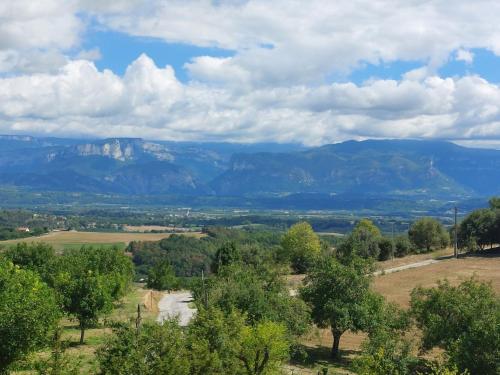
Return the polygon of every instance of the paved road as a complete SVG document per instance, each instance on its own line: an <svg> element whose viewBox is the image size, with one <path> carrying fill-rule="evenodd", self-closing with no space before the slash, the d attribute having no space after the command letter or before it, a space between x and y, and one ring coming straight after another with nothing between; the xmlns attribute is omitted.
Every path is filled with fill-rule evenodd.
<svg viewBox="0 0 500 375"><path fill-rule="evenodd" d="M189 305L193 299L191 293L184 291L178 292L166 293L158 303L159 313L157 320L160 324L166 319L178 317L181 326L186 326L192 318L196 311L196 309L191 308Z"/></svg>

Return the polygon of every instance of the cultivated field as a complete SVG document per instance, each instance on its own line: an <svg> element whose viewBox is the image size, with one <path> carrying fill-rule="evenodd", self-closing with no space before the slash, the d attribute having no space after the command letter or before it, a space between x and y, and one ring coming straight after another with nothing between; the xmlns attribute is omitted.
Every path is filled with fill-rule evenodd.
<svg viewBox="0 0 500 375"><path fill-rule="evenodd" d="M105 246L109 246L114 245L122 247L126 246L132 241L157 241L170 236L172 234L164 233L143 233L113 232L109 233L105 232L89 232L67 231L61 231L59 232L51 232L45 235L37 237L32 237L14 240L0 241L0 246L7 246L22 242L43 242L51 245L58 250L65 248L71 248L80 247L84 245ZM190 236L201 236L200 232L192 232L184 234Z"/></svg>

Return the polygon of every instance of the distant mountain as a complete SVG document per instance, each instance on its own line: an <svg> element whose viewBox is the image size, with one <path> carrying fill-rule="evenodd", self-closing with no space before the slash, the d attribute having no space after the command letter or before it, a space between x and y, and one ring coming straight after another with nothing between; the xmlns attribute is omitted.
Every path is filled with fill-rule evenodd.
<svg viewBox="0 0 500 375"><path fill-rule="evenodd" d="M295 145L260 144L250 145L213 143L147 141L136 138L116 138L100 140L84 140L5 135L0 137L0 186L20 187L35 191L54 191L136 195L151 195L174 194L192 196L216 195L242 197L286 197L316 194L320 197L345 196L418 196L443 198L492 195L500 193L500 151L466 148L448 142L396 140L374 140L359 142L352 141L308 149Z"/></svg>
<svg viewBox="0 0 500 375"><path fill-rule="evenodd" d="M15 186L44 191L68 191L102 193L137 194L168 194L209 195L214 194L208 183L226 170L235 151L253 153L271 147L288 151L302 149L296 145L243 145L219 143L173 142L151 142L136 138L116 138L100 140L80 140L56 138L40 138L28 136L0 135L0 185Z"/></svg>
<svg viewBox="0 0 500 375"><path fill-rule="evenodd" d="M387 195L391 194L441 196L474 195L488 195L500 193L500 151L492 150L465 148L449 142L397 140L371 140L360 142L351 141L315 148L300 152L276 153L238 154L233 156L229 169L213 181L212 186L217 193L223 195L289 194L297 193L362 194Z"/></svg>

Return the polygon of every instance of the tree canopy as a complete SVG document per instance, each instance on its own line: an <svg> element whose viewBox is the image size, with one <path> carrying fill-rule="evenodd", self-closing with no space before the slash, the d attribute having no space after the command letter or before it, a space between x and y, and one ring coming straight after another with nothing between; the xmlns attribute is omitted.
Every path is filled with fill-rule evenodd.
<svg viewBox="0 0 500 375"><path fill-rule="evenodd" d="M287 258L291 261L292 267L296 272L301 273L305 272L317 256L319 256L321 249L321 244L319 238L315 233L309 223L305 222L300 222L293 225L285 234L282 239L281 244L285 253Z"/></svg>
<svg viewBox="0 0 500 375"><path fill-rule="evenodd" d="M60 316L60 312L54 291L45 284L35 272L21 269L10 262L0 258L0 373L4 373L12 363L44 345L47 341L48 333L54 330Z"/></svg>

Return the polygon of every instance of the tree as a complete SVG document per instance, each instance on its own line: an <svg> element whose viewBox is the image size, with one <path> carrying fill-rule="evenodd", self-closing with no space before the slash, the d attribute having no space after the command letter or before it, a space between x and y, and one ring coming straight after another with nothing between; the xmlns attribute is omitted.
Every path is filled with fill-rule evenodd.
<svg viewBox="0 0 500 375"><path fill-rule="evenodd" d="M241 333L241 345L238 357L242 363L247 375L264 375L279 374L280 367L283 361L287 359L289 354L289 345L287 338L286 329L284 325L267 321L258 323L256 326L245 326Z"/></svg>
<svg viewBox="0 0 500 375"><path fill-rule="evenodd" d="M367 219L362 219L357 224L345 241L338 247L338 256L348 258L354 255L366 258L372 258L377 259L380 253L379 243L382 237L380 231L373 223L373 222Z"/></svg>
<svg viewBox="0 0 500 375"><path fill-rule="evenodd" d="M162 325L154 324L146 324L139 329L123 324L117 325L111 338L98 351L97 355L100 368L100 374L105 375L154 375L158 374L171 375L189 375L189 364L184 335L176 320L166 320Z"/></svg>
<svg viewBox="0 0 500 375"><path fill-rule="evenodd" d="M411 253L413 249L412 250L412 245L407 235L400 235L395 238L395 256L398 257L403 257Z"/></svg>
<svg viewBox="0 0 500 375"><path fill-rule="evenodd" d="M78 320L80 329L80 344L84 343L85 330L97 323L100 316L105 313L111 311L113 298L109 292L110 289L107 283L106 277L98 274L90 270L86 272L78 275L67 273L60 275L56 283L58 291L61 293L63 302L64 310Z"/></svg>
<svg viewBox="0 0 500 375"><path fill-rule="evenodd" d="M179 283L174 271L168 260L160 260L151 268L148 274L147 287L158 290L168 290L168 291L176 289L178 287Z"/></svg>
<svg viewBox="0 0 500 375"><path fill-rule="evenodd" d="M47 336L55 327L60 316L59 310L54 292L32 271L22 269L5 260L0 259L0 373L5 373L10 365L15 361L43 346L47 341Z"/></svg>
<svg viewBox="0 0 500 375"><path fill-rule="evenodd" d="M378 245L380 250L380 252L378 258L380 261L384 261L393 258L395 250L395 245L394 241L390 238L384 237L380 238Z"/></svg>
<svg viewBox="0 0 500 375"><path fill-rule="evenodd" d="M55 250L49 245L42 243L33 243L29 244L22 242L13 247L10 248L5 251L4 256L11 261L14 265L18 265L21 268L33 271L40 275L43 280L51 285L53 281L52 278L55 272L56 262Z"/></svg>
<svg viewBox="0 0 500 375"><path fill-rule="evenodd" d="M411 295L411 311L417 323L423 334L422 349L429 349L436 347L444 349L449 357L451 364L456 365L460 371L468 370L474 374L500 374L500 301L494 293L490 284L483 283L472 278L455 287L446 281L440 282L436 288L415 288Z"/></svg>
<svg viewBox="0 0 500 375"><path fill-rule="evenodd" d="M486 245L492 245L497 239L498 233L497 235L496 226L497 216L494 210L488 209L480 209L474 211L467 216L460 224L459 232L458 233L461 246L463 246L471 243L472 238L474 242L482 251Z"/></svg>
<svg viewBox="0 0 500 375"><path fill-rule="evenodd" d="M188 337L187 337L190 368L191 375L235 374L239 371L241 364L238 358L239 350L241 339L241 331L245 324L245 316L236 310L234 310L227 314L215 307L210 306L208 309L201 307L198 311L195 318L188 327Z"/></svg>
<svg viewBox="0 0 500 375"><path fill-rule="evenodd" d="M307 275L304 281L304 286L300 291L302 298L310 305L314 322L320 327L330 327L333 337L333 344L331 354L333 358L338 358L340 339L343 333L348 330L356 331L369 329L371 323L369 317L373 300L369 287L371 278L371 267L369 262L358 257L351 257L345 265L333 258L320 259Z"/></svg>
<svg viewBox="0 0 500 375"><path fill-rule="evenodd" d="M409 231L409 239L418 249L422 249L428 252L434 249L444 248L449 245L450 239L448 233L440 222L430 217L425 217L416 221L411 227Z"/></svg>
<svg viewBox="0 0 500 375"><path fill-rule="evenodd" d="M373 316L372 328L370 327L368 338L362 343L362 355L355 359L354 366L356 369L356 373L363 375L400 375L413 374L419 360L412 355L414 344L407 336L408 329L410 325L409 317L406 311L402 310L394 304L385 303L382 299L377 307L376 312Z"/></svg>
<svg viewBox="0 0 500 375"><path fill-rule="evenodd" d="M272 321L285 324L291 336L300 336L308 330L309 316L308 308L303 301L289 295L288 288L275 269L256 269L239 264L233 264L223 268L217 276L209 280L205 291L200 284L194 291L194 296L200 308L204 306L204 295L208 295L208 305L222 310L225 314L229 314L236 309L245 314L247 323L254 325L261 321Z"/></svg>
<svg viewBox="0 0 500 375"><path fill-rule="evenodd" d="M229 242L224 244L224 245L217 249L214 260L211 267L212 272L218 273L221 267L231 264L240 260L240 255L237 250L235 245L233 242Z"/></svg>
<svg viewBox="0 0 500 375"><path fill-rule="evenodd" d="M291 259L292 267L297 273L301 273L305 272L319 254L321 250L321 244L318 236L314 232L309 223L305 222L300 222L293 225L285 234L282 239L281 244L285 254L290 261Z"/></svg>

